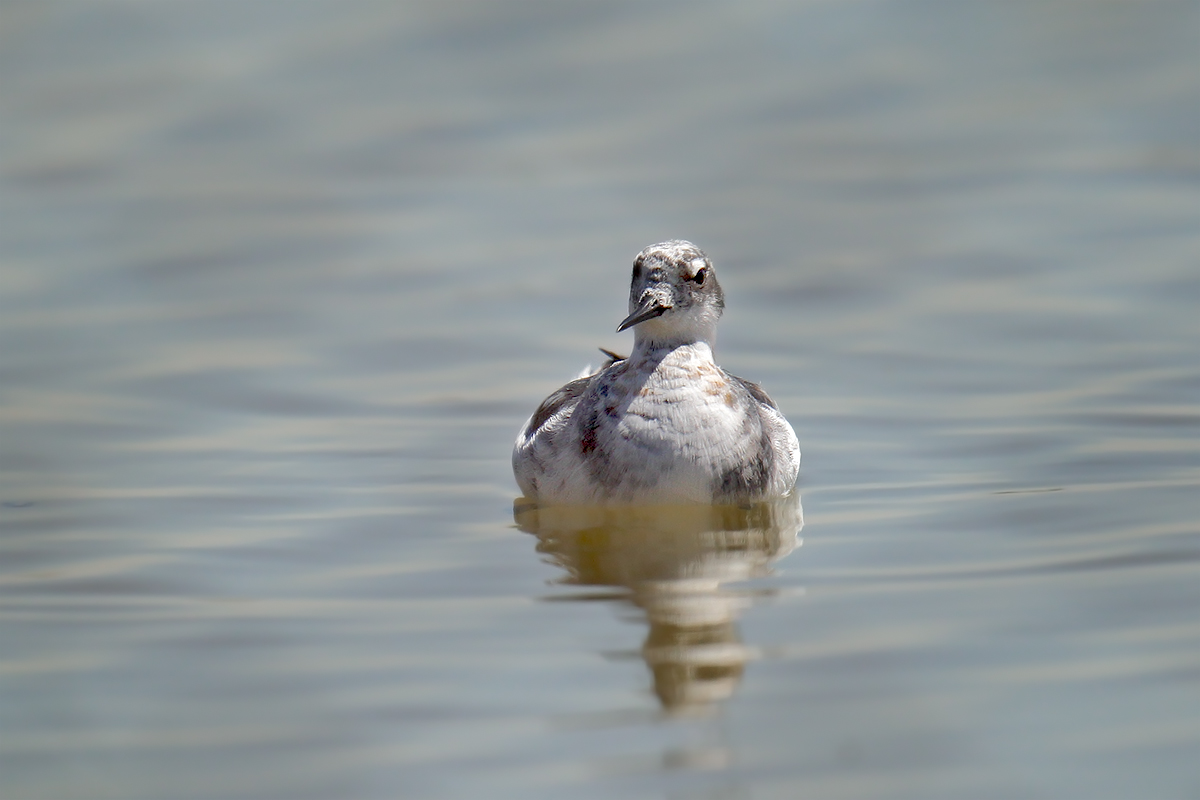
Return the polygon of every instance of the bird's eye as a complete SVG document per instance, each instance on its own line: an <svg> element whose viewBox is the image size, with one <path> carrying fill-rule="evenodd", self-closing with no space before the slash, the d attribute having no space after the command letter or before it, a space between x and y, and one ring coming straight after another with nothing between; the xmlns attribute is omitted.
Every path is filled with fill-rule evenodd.
<svg viewBox="0 0 1200 800"><path fill-rule="evenodd" d="M635 280L639 279L642 275L643 267L642 263L640 259L639 259L634 262L632 274L632 278Z"/></svg>
<svg viewBox="0 0 1200 800"><path fill-rule="evenodd" d="M703 268L700 268L691 279L696 285L701 286L703 285L707 274L707 270Z"/></svg>

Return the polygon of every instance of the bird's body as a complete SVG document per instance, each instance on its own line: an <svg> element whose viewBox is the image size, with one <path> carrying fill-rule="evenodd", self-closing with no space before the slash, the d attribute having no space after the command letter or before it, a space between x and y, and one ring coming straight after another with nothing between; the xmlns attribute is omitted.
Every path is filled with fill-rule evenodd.
<svg viewBox="0 0 1200 800"><path fill-rule="evenodd" d="M708 258L689 242L672 241L646 248L635 261L628 317L618 330L635 326L635 347L629 358L615 360L595 374L572 381L546 399L527 422L514 447L513 466L517 481L525 496L545 504L737 503L782 497L794 488L800 457L796 435L770 398L756 385L723 371L714 361L711 347L724 299Z"/></svg>

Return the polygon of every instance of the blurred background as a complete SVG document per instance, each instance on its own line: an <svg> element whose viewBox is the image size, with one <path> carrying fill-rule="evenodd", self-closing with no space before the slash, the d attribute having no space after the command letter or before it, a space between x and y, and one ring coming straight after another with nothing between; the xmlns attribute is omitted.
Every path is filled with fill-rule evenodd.
<svg viewBox="0 0 1200 800"><path fill-rule="evenodd" d="M1200 3L1186 2L446 2L0 2L0 795L17 798L404 798L1200 797L1200 240ZM609 348L621 352L630 261L646 244L687 237L712 256L728 297L716 357L730 371L763 384L797 429L803 452L799 506L756 516L663 521L515 517L509 448L536 403Z"/></svg>

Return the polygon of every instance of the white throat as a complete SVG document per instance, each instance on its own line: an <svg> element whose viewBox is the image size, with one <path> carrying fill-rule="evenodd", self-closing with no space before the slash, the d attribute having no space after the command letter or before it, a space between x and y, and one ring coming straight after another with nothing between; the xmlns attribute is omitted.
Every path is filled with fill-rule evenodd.
<svg viewBox="0 0 1200 800"><path fill-rule="evenodd" d="M706 355L708 360L712 361L712 349L715 344L716 334L716 324L700 319L672 319L668 321L659 318L645 321L634 328L634 356L652 351L689 346L694 347L698 354Z"/></svg>

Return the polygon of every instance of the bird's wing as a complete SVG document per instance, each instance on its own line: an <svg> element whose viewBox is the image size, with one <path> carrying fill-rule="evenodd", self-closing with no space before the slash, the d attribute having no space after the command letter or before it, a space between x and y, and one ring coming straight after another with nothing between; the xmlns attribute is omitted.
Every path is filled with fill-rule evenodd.
<svg viewBox="0 0 1200 800"><path fill-rule="evenodd" d="M753 398L761 404L778 411L778 407L762 388L759 384L746 380L726 372L727 378L739 384L749 392Z"/></svg>
<svg viewBox="0 0 1200 800"><path fill-rule="evenodd" d="M531 436L566 405L575 401L585 393L590 382L590 376L571 381L548 396L539 406L530 419L525 431L525 436Z"/></svg>

